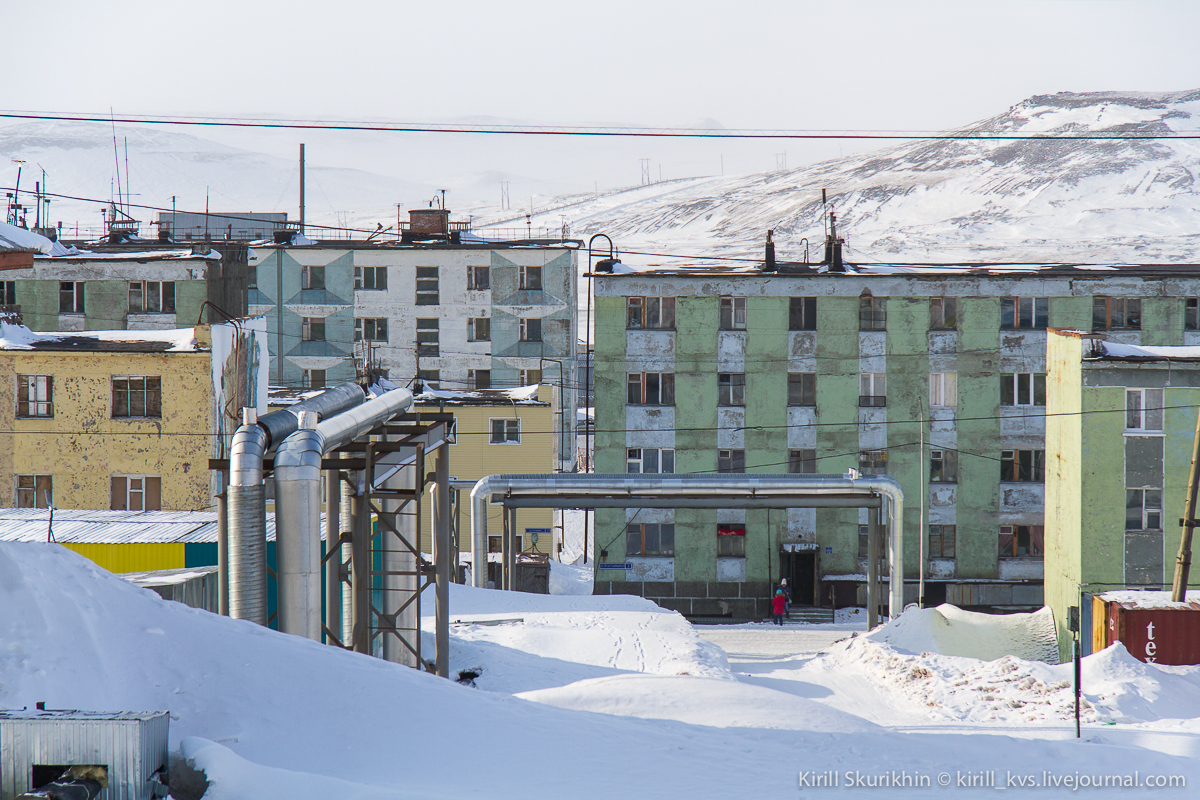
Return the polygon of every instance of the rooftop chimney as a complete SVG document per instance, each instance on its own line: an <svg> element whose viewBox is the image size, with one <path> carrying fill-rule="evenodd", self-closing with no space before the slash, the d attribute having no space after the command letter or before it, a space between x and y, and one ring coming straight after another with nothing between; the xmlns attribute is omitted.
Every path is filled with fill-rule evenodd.
<svg viewBox="0 0 1200 800"><path fill-rule="evenodd" d="M409 211L410 217L409 229L412 234L430 236L446 236L449 232L449 210L438 208L427 208L423 209L413 209Z"/></svg>
<svg viewBox="0 0 1200 800"><path fill-rule="evenodd" d="M763 272L775 272L777 268L776 263L774 242L772 238L773 230L768 230L765 247L765 258L763 268Z"/></svg>
<svg viewBox="0 0 1200 800"><path fill-rule="evenodd" d="M827 237L825 248L825 263L829 265L829 272L845 272L845 269L842 258L842 250L843 240L837 237L836 226L836 214L831 212L830 215L830 232Z"/></svg>

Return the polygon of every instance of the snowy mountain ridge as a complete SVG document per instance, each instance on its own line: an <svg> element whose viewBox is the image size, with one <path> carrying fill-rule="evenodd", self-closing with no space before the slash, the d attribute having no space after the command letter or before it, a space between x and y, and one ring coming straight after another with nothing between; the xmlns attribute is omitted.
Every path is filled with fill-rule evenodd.
<svg viewBox="0 0 1200 800"><path fill-rule="evenodd" d="M621 249L662 253L655 263L671 263L674 253L747 257L760 255L767 229L774 230L780 259L803 260L806 236L812 260L819 260L826 210L836 212L851 262L1122 260L1148 262L1189 262L1200 256L1200 141L1180 138L1088 139L1084 140L932 138L908 141L878 150L797 168L745 176L695 179L648 186L580 202L567 211L575 235L609 234ZM1143 137L1200 134L1200 90L1168 93L1108 92L1035 96L994 117L951 131L950 135L1025 135L1092 132ZM820 202L823 188L829 193L828 210Z"/></svg>

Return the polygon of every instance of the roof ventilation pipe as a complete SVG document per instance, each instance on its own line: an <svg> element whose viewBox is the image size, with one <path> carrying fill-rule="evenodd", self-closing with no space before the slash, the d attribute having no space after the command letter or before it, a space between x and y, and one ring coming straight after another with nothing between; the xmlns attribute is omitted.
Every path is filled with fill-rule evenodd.
<svg viewBox="0 0 1200 800"><path fill-rule="evenodd" d="M321 601L320 486L322 457L327 453L351 442L409 408L413 401L412 393L404 389L394 389L310 427L302 426L283 441L276 451L274 467L279 625L280 631L321 641Z"/></svg>
<svg viewBox="0 0 1200 800"><path fill-rule="evenodd" d="M234 434L230 457L230 479L228 489L228 556L229 616L246 619L265 626L267 622L265 519L265 500L263 476L263 460L268 450L298 429L300 413L314 410L319 416L329 417L361 404L367 395L354 382L340 385L285 409L256 418L253 409L246 409L243 423Z"/></svg>
<svg viewBox="0 0 1200 800"><path fill-rule="evenodd" d="M481 567L487 551L487 505L493 502L534 505L537 500L552 499L558 508L617 506L630 508L664 506L676 508L699 507L737 508L756 507L780 508L831 505L850 506L886 504L889 572L889 611L894 620L903 609L903 493L896 479L879 475L859 476L853 472L845 474L572 474L490 475L479 480L471 492L471 522L474 586L487 587L487 569Z"/></svg>

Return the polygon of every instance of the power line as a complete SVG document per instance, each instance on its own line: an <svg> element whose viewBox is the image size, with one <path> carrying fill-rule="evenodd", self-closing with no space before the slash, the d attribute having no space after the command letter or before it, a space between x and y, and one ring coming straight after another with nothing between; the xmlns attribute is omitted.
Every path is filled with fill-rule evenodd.
<svg viewBox="0 0 1200 800"><path fill-rule="evenodd" d="M1200 133L1104 132L1077 133L1053 132L1034 134L999 133L985 130L940 132L922 131L889 131L665 128L630 126L508 126L422 123L413 122L375 123L348 120L324 121L305 119L264 119L221 117L128 115L120 117L68 112L3 111L0 118L54 121L65 121L213 127L413 133L443 133L505 135L669 138L858 140L981 140L1004 141L1080 141L1200 139Z"/></svg>

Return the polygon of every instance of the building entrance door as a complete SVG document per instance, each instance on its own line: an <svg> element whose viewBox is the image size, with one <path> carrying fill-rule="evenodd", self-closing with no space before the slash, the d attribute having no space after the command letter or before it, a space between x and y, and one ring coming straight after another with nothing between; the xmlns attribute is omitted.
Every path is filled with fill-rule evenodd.
<svg viewBox="0 0 1200 800"><path fill-rule="evenodd" d="M782 576L788 579L788 584L791 590L792 604L799 606L816 606L820 605L817 595L818 585L816 571L817 552L813 551L782 552L783 567Z"/></svg>

